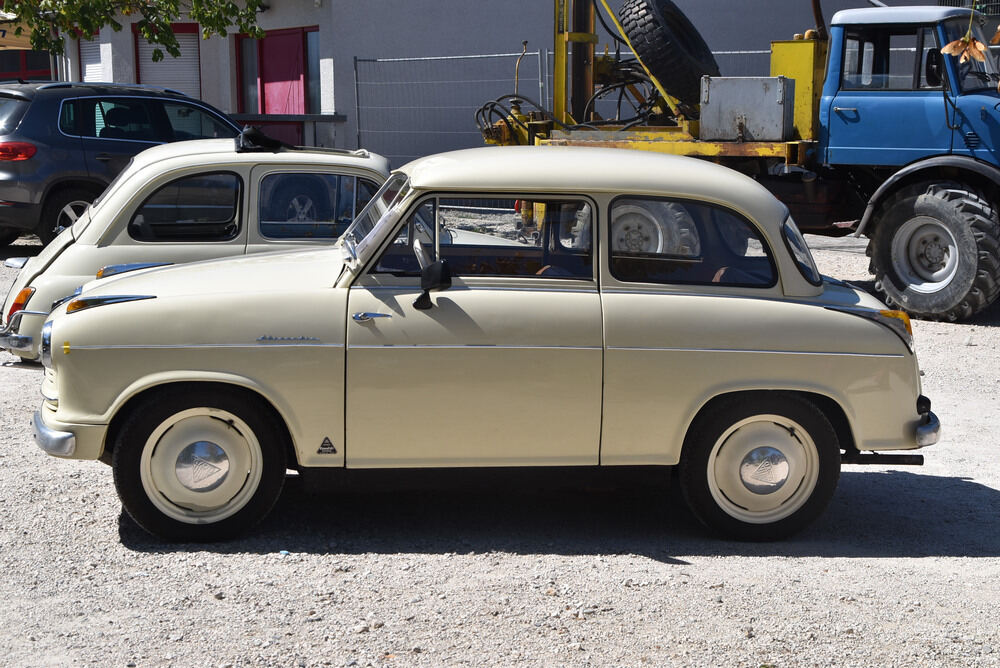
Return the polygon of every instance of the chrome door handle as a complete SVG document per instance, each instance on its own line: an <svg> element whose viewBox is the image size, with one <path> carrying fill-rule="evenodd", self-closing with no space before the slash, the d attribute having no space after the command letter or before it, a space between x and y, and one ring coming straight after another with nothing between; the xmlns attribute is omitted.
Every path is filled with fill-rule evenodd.
<svg viewBox="0 0 1000 668"><path fill-rule="evenodd" d="M96 160L104 162L109 161L114 157L110 154L106 153L100 153L95 156Z"/></svg>
<svg viewBox="0 0 1000 668"><path fill-rule="evenodd" d="M850 112L857 113L858 109L851 107L836 107L836 105L833 109L835 113L846 112Z"/></svg>
<svg viewBox="0 0 1000 668"><path fill-rule="evenodd" d="M355 322L366 322L376 318L390 318L391 314L376 313L370 312L356 312L352 317Z"/></svg>

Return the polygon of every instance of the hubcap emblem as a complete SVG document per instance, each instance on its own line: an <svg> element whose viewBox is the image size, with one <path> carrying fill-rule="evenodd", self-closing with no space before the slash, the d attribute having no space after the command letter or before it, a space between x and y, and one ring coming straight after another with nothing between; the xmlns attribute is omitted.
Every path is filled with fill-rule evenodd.
<svg viewBox="0 0 1000 668"><path fill-rule="evenodd" d="M199 441L189 445L182 450L175 463L175 471L178 481L189 490L197 492L208 492L222 484L229 472L229 460L224 450L216 444L205 441Z"/></svg>
<svg viewBox="0 0 1000 668"><path fill-rule="evenodd" d="M750 491L756 494L767 494L775 492L783 486L787 480L789 472L789 464L787 458L778 450L771 447L766 446L756 448L746 455L740 465L740 479L744 486Z"/></svg>

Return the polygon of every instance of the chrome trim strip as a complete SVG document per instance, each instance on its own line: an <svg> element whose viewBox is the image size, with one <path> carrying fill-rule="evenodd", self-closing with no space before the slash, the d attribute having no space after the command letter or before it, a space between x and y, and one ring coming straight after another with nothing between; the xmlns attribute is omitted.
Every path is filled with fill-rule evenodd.
<svg viewBox="0 0 1000 668"><path fill-rule="evenodd" d="M79 297L71 301L80 303L79 307L68 313L74 313L106 305L148 300L157 298L155 295L98 295L91 297Z"/></svg>
<svg viewBox="0 0 1000 668"><path fill-rule="evenodd" d="M603 346L564 346L524 345L520 346L514 345L470 344L459 345L437 344L408 344L404 345L386 344L349 344L347 349L382 349L386 348L403 349L475 349L498 350L582 350L603 351Z"/></svg>
<svg viewBox="0 0 1000 668"><path fill-rule="evenodd" d="M830 356L862 357L871 358L904 358L904 354L890 353L881 354L871 353L799 351L736 349L684 348L608 346L606 350L613 351L636 352L681 352L704 353L741 353L787 355Z"/></svg>
<svg viewBox="0 0 1000 668"><path fill-rule="evenodd" d="M0 328L0 349L7 350L13 352L30 352L33 341L32 337L18 334L16 331L20 324L21 319L26 315L37 315L48 316L47 312L21 310L14 313L5 327Z"/></svg>
<svg viewBox="0 0 1000 668"><path fill-rule="evenodd" d="M462 286L454 285L446 290L449 292L458 290L479 291L487 290L496 291L541 292L555 292L600 294L596 285L592 288L534 287L507 287L485 286ZM417 286L372 286L354 285L349 289L354 290L383 291L390 290L399 292L416 293L422 292Z"/></svg>
<svg viewBox="0 0 1000 668"><path fill-rule="evenodd" d="M147 349L218 349L222 348L245 349L253 349L296 348L300 347L317 348L343 348L345 344L333 343L272 343L260 342L262 343L230 344L130 344L108 345L72 345L72 351L85 350L103 350L126 349L140 350Z"/></svg>
<svg viewBox="0 0 1000 668"><path fill-rule="evenodd" d="M76 443L75 435L71 432L58 431L51 429L44 424L41 415L41 411L36 411L33 416L32 425L33 438L40 448L45 452L51 455L65 457L74 455Z"/></svg>
<svg viewBox="0 0 1000 668"><path fill-rule="evenodd" d="M169 262L136 262L134 263L126 263L107 265L100 268L97 273L97 278L101 279L129 272L150 268L166 266L170 266L175 263Z"/></svg>

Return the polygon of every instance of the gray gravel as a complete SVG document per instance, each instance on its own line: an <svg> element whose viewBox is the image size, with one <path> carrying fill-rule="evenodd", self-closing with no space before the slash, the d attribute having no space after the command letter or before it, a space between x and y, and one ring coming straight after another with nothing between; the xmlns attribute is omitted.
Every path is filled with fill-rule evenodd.
<svg viewBox="0 0 1000 668"><path fill-rule="evenodd" d="M926 390L944 424L943 442L928 450L924 468L846 467L828 513L804 533L783 543L752 545L717 540L697 525L673 493L641 486L487 488L443 491L378 490L315 496L293 478L274 512L251 537L214 546L166 545L153 541L122 516L109 469L99 463L62 461L43 455L31 441L28 420L37 405L41 368L0 353L0 662L7 665L192 666L408 666L412 665L977 666L1000 665L1000 464L997 457L1000 306L969 324L915 323ZM862 242L812 239L823 272L869 285ZM0 269L0 295L12 283L13 270ZM38 251L23 240L10 255Z"/></svg>

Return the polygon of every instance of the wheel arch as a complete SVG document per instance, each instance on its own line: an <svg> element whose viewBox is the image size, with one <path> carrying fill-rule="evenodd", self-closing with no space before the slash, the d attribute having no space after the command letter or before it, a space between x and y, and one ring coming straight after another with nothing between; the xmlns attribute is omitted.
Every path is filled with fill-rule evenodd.
<svg viewBox="0 0 1000 668"><path fill-rule="evenodd" d="M858 236L866 233L881 205L890 200L895 193L902 189L921 182L934 181L953 181L969 185L984 193L991 202L997 203L1000 198L1000 169L990 164L965 156L938 156L906 165L883 182L871 196L855 233Z"/></svg>
<svg viewBox="0 0 1000 668"><path fill-rule="evenodd" d="M41 203L44 206L51 196L61 191L79 188L93 192L95 197L101 194L108 184L96 179L74 177L72 178L60 179L48 185L42 194Z"/></svg>
<svg viewBox="0 0 1000 668"><path fill-rule="evenodd" d="M215 389L221 391L241 393L261 402L270 413L282 436L286 459L290 466L298 464L298 457L286 419L278 409L259 388L247 383L238 382L233 379L217 380L169 380L161 382L152 382L138 388L133 387L131 392L112 409L113 414L106 433L103 451L99 459L109 466L112 460L114 444L133 407L151 396L170 390L199 389Z"/></svg>
<svg viewBox="0 0 1000 668"><path fill-rule="evenodd" d="M748 400L754 397L766 397L781 394L794 395L814 405L831 423L841 448L848 452L856 452L857 448L851 421L839 401L830 396L813 391L797 389L775 389L736 390L720 393L705 401L689 422L685 430L684 443L683 447L687 447L694 426L702 416L714 410L716 406L736 398Z"/></svg>

